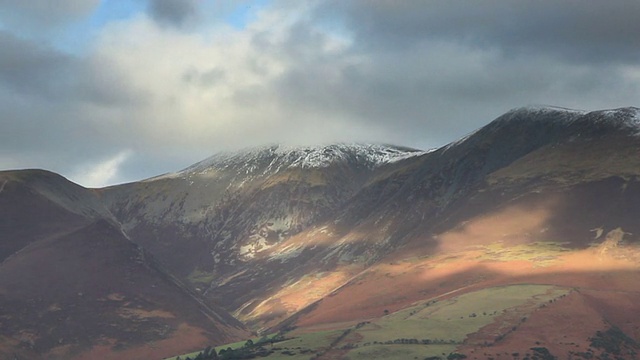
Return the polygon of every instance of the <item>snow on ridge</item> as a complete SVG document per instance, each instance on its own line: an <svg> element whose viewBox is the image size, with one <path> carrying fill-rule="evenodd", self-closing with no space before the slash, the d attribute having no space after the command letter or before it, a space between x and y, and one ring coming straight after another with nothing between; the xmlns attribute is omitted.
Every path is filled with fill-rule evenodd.
<svg viewBox="0 0 640 360"><path fill-rule="evenodd" d="M338 161L360 160L369 166L376 166L397 161L423 153L423 152L411 149L404 149L392 146L365 144L334 144L325 146L293 147L280 146L276 151L277 154L287 157L290 161L289 168L319 168L326 167Z"/></svg>
<svg viewBox="0 0 640 360"><path fill-rule="evenodd" d="M635 112L632 118L632 119L636 124L640 124L640 109L638 108L633 108L634 112Z"/></svg>
<svg viewBox="0 0 640 360"><path fill-rule="evenodd" d="M285 168L323 168L339 162L356 162L371 168L427 153L425 151L389 145L361 144L333 144L317 146L302 146L298 147L278 145L271 145L247 149L234 152L222 152L182 170L175 174L167 175L180 176L197 173L206 173L210 171L233 169L243 174L268 173L273 173Z"/></svg>
<svg viewBox="0 0 640 360"><path fill-rule="evenodd" d="M531 105L513 109L507 112L492 122L496 124L502 124L519 119L523 119L522 115L526 115L527 120L532 121L547 120L549 116L553 116L558 121L572 122L576 119L589 113L588 111L565 108L561 107L542 105Z"/></svg>
<svg viewBox="0 0 640 360"><path fill-rule="evenodd" d="M640 126L640 108L634 107L625 107L610 109L590 111L573 109L561 107L544 105L531 105L513 109L502 116L500 118L506 117L511 118L519 113L525 112L541 114L550 113L562 113L566 115L564 119L575 120L577 115L589 117L591 121L598 120L602 121L615 120L627 125Z"/></svg>
<svg viewBox="0 0 640 360"><path fill-rule="evenodd" d="M568 108L564 107L550 105L536 104L529 105L513 109L507 113L520 111L541 112L564 112L580 114L585 114L589 111L584 110Z"/></svg>
<svg viewBox="0 0 640 360"><path fill-rule="evenodd" d="M634 135L640 135L640 109L635 107L623 107L623 108L595 111L591 113L595 116L597 121L612 121L619 126L634 131Z"/></svg>

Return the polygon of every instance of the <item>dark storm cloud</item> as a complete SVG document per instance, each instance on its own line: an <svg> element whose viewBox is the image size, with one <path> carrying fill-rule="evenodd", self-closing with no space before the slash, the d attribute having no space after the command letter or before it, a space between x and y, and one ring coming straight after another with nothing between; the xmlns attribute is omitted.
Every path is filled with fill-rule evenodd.
<svg viewBox="0 0 640 360"><path fill-rule="evenodd" d="M184 25L189 21L196 17L197 13L197 0L149 0L148 7L148 11L153 18L160 23L175 26L180 26Z"/></svg>
<svg viewBox="0 0 640 360"><path fill-rule="evenodd" d="M477 47L494 47L501 50L505 56L524 54L546 54L577 62L636 62L640 54L640 2L633 0L597 1L505 0L471 1L409 1L395 2L379 0L371 1L345 1L331 0L320 7L317 16L327 18L340 17L347 28L354 31L361 46L393 51L399 47L407 46L411 47L424 41L440 40L457 42Z"/></svg>
<svg viewBox="0 0 640 360"><path fill-rule="evenodd" d="M144 93L137 90L129 83L125 74L120 73L106 61L97 56L90 58L79 58L66 54L48 46L40 44L34 41L22 39L10 33L0 30L0 86L29 97L41 98L46 101L59 101L67 103L77 101L112 106L118 105L137 104L146 101Z"/></svg>
<svg viewBox="0 0 640 360"><path fill-rule="evenodd" d="M18 92L47 98L64 96L68 87L68 79L72 77L75 65L72 58L46 46L41 46L29 41L21 39L9 33L0 30L0 79L0 84L8 87Z"/></svg>
<svg viewBox="0 0 640 360"><path fill-rule="evenodd" d="M289 29L287 40L277 49L290 59L290 66L272 86L276 92L275 98L297 114L320 113L329 118L340 116L364 127L380 129L394 141L416 146L442 145L478 127L511 108L529 104L546 104L588 109L632 105L637 101L639 83L629 78L625 66L635 65L640 57L640 1L589 2L511 1L464 2L460 1L327 1L319 5L309 17L303 18ZM327 28L354 40L345 50L335 53L322 52L330 38ZM259 33L253 42L267 51L275 51L267 41Z"/></svg>

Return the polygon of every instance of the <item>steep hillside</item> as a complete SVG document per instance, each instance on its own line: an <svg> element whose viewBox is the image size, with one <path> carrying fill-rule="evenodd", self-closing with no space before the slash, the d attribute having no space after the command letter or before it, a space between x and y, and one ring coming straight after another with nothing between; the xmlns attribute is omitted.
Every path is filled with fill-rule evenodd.
<svg viewBox="0 0 640 360"><path fill-rule="evenodd" d="M388 146L366 145L332 145L318 148L287 148L276 146L253 149L235 154L223 154L215 156L175 174L169 174L141 182L104 189L100 192L115 215L135 240L155 254L174 271L196 287L205 290L211 282L228 283L227 279L243 276L251 278L250 272L257 272L262 278L235 293L224 292L215 297L221 302L227 303L247 294L258 282L261 286L277 275L261 260L269 249L313 225L330 219L336 210L343 206L379 168L422 153L415 150ZM282 265L282 259L277 259L276 265Z"/></svg>
<svg viewBox="0 0 640 360"><path fill-rule="evenodd" d="M240 323L223 310L208 306L164 269L151 255L129 240L96 194L49 172L30 170L0 173L0 316L0 358L8 358L14 354L19 358L120 358L134 355L158 357L168 353L247 337L248 333Z"/></svg>
<svg viewBox="0 0 640 360"><path fill-rule="evenodd" d="M114 220L109 211L95 194L90 191L70 182L59 175L41 170L0 171L0 262L11 255L35 241L57 236L77 229L99 218Z"/></svg>
<svg viewBox="0 0 640 360"><path fill-rule="evenodd" d="M6 356L14 352L47 358L118 358L136 356L157 357L172 351L188 350L194 346L204 346L213 341L222 343L248 336L240 323L227 314L207 307L158 266L148 254L124 237L120 230L102 219L81 229L63 236L34 243L2 263L0 269L0 316L3 325L0 332L0 351Z"/></svg>
<svg viewBox="0 0 640 360"><path fill-rule="evenodd" d="M640 296L640 250L638 216L640 212L640 146L638 110L632 108L590 113L567 112L553 109L520 109L507 114L462 141L422 157L422 175L413 163L410 170L398 170L370 185L382 190L395 183L396 188L386 200L376 199L377 206L349 233L361 237L351 249L366 248L372 236L385 228L376 228L376 222L387 221L388 228L407 229L389 247L385 257L358 273L351 272L347 282L282 323L280 327L314 328L321 324L334 324L335 329L346 321L358 322L411 306L417 302L445 299L488 287L521 284L557 285L577 292L548 310L530 316L534 323L520 327L516 320L530 315L522 314L511 319L501 318L470 333L456 348L469 356L481 349L486 356L517 352L523 354L540 345L561 356L578 353L606 356L607 349L593 347L590 339L618 330L630 338L632 349L640 338L640 319L636 315L640 309L632 299ZM349 204L355 209L363 208L370 197L365 195L380 192L365 189L359 195L364 203ZM522 138L522 149L517 141L499 151L506 138ZM538 146L530 147L527 133L539 141ZM402 216L395 217L392 209L402 209ZM490 296L497 305L505 299ZM453 152L458 156L447 158Z"/></svg>
<svg viewBox="0 0 640 360"><path fill-rule="evenodd" d="M626 232L637 233L633 214L637 214L638 136L638 109L628 108L590 113L557 108L520 108L509 112L465 138L432 152L412 152L405 149L348 147L341 146L318 149L281 150L276 147L214 157L181 172L103 191L118 219L176 272L245 321L257 327L273 326L290 315L343 288L386 261L433 255L500 242L506 247L539 242L558 242L562 249L590 247L595 232L605 233L620 227ZM355 314L361 305L346 300L346 313ZM391 152L393 161L384 158Z"/></svg>
<svg viewBox="0 0 640 360"><path fill-rule="evenodd" d="M268 297L258 297L252 302L244 294L235 301L246 300L235 315L248 321L286 313L331 293L370 266L387 258L394 260L445 253L461 246L475 247L503 241L506 246L537 242L558 242L570 247L583 248L590 246L596 232L604 234L619 227L630 233L637 233L637 223L633 220L638 212L638 142L635 109L588 113L545 108L533 109L513 110L466 138L436 151L382 168L336 213L331 221L313 227L279 244L264 254L275 260L288 253L287 264L290 270L281 270L271 283ZM259 277L254 274L250 277L245 273L227 283L212 283L217 291L231 292L244 281L249 283ZM534 168L524 165L527 160L539 164L538 170L548 169L556 178L534 174ZM506 174L530 176L534 179L505 179ZM354 308L345 312L353 314L362 304L348 301Z"/></svg>
<svg viewBox="0 0 640 360"><path fill-rule="evenodd" d="M273 279L268 293L254 293L235 313L250 324L268 327L300 309L272 329L288 329L285 334L294 339L281 343L274 356L320 354L320 358L446 358L448 354L463 353L469 358L577 358L636 358L640 347L640 308L636 300L640 295L640 250L638 216L640 212L640 118L638 109L632 108L587 113L553 108L524 108L511 111L466 138L438 150L379 169L329 221L314 226L276 245L264 253L274 259L292 248L286 263L291 270L277 274L287 280ZM232 292L239 283L253 281L241 275L223 284L212 283L216 290Z"/></svg>

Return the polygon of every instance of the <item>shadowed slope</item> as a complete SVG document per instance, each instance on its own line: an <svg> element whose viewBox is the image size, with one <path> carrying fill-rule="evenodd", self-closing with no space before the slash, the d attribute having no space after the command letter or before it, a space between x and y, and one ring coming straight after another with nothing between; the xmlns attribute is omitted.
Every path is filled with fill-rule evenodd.
<svg viewBox="0 0 640 360"><path fill-rule="evenodd" d="M4 354L14 351L64 359L82 357L84 352L100 349L101 359L122 351L139 356L157 357L167 353L184 351L211 343L223 343L243 338L248 334L237 321L222 311L216 311L204 305L191 295L169 275L162 271L149 255L132 243L114 226L103 220L99 221L70 234L32 244L0 265L0 315L3 325L1 329L2 348L10 347ZM170 340L180 338L186 330L194 338L176 343Z"/></svg>
<svg viewBox="0 0 640 360"><path fill-rule="evenodd" d="M113 219L109 212L96 195L90 191L70 182L57 174L41 170L22 170L18 171L0 171L0 262L4 259L33 242L67 233L85 225L98 218Z"/></svg>

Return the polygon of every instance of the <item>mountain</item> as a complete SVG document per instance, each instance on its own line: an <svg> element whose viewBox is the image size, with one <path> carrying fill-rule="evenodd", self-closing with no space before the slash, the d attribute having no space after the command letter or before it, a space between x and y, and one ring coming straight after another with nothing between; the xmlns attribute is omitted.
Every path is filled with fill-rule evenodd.
<svg viewBox="0 0 640 360"><path fill-rule="evenodd" d="M49 256L71 256L83 269L99 262L103 255L84 260L93 239L108 238L107 249L125 247L132 264L106 251L115 275L122 266L133 268L144 258L137 286L113 285L127 290L126 297L147 296L143 284L167 280L163 299L149 301L174 314L172 318L203 330L218 344L224 335L237 339L248 334L225 310L260 335L277 332L291 338L280 343L275 355L329 358L421 358L465 355L469 358L633 358L640 350L640 311L636 300L640 294L640 222L640 109L630 108L588 112L548 107L526 107L512 110L467 136L439 149L424 151L389 145L342 144L296 148L275 145L216 155L183 170L137 182L90 191L67 183L53 174L39 172L9 173L0 178L0 205L4 196L12 206L0 206L5 238L0 244L8 268L0 289L17 289L26 270ZM81 321L103 325L113 314L94 302L76 304L99 312ZM139 333L158 331L169 318L158 317ZM215 313L210 324L193 312ZM26 316L9 324L32 324L34 320ZM184 349L197 350L199 345L184 340ZM124 334L140 325L130 324L119 330ZM96 346L100 342L92 337L84 343ZM172 339L187 339L176 330ZM141 349L124 341L124 348ZM16 313L34 313L18 307ZM158 310L150 305L144 314ZM109 297L101 293L90 299ZM107 276L101 282L115 281Z"/></svg>
<svg viewBox="0 0 640 360"><path fill-rule="evenodd" d="M480 358L516 353L533 355L531 348L543 348L558 357L635 358L638 348L640 321L636 300L640 294L640 256L638 215L640 211L640 118L638 109L630 108L589 113L546 108L526 108L513 110L462 140L418 158L369 183L336 218L352 225L347 233L337 233L332 243L351 240L350 254L360 254L374 247L384 250L378 260L361 271L346 271L345 282L284 321L279 327L319 328L320 324L347 324L359 347L379 333L377 341L422 336L427 339L449 339L454 346L449 349ZM529 295L505 308L499 308L527 291L564 292L564 296L541 301L539 295ZM392 318L383 317L371 328L354 328L355 323L377 318L390 313ZM344 354L350 343L344 340L329 347L334 354ZM368 354L364 349L348 353ZM432 314L422 318L415 313ZM621 347L612 352L611 344ZM535 286L553 286L543 290ZM443 304L429 310L436 303Z"/></svg>
<svg viewBox="0 0 640 360"><path fill-rule="evenodd" d="M424 153L413 149L378 145L349 145L339 144L321 147L289 148L274 146L251 149L239 153L217 155L175 174L169 174L137 183L123 185L101 190L101 195L128 233L197 290L226 307L234 310L270 288L284 284L293 270L287 259L298 254L294 247L275 255L269 250L304 230L331 218L334 212L346 204L368 179L383 168L390 167ZM297 257L295 263L303 262L303 258Z"/></svg>
<svg viewBox="0 0 640 360"><path fill-rule="evenodd" d="M63 359L158 357L168 353L184 351L196 346L205 346L213 342L222 343L244 338L249 334L240 323L224 311L206 304L164 269L151 255L128 238L95 192L82 188L53 173L31 170L0 173L0 242L2 249L0 274L0 357Z"/></svg>
<svg viewBox="0 0 640 360"><path fill-rule="evenodd" d="M99 218L113 219L108 210L96 195L85 189L68 181L59 175L50 172L39 170L21 170L23 171L0 172L0 224L0 261L1 261L33 242L50 237L58 236L86 225Z"/></svg>
<svg viewBox="0 0 640 360"><path fill-rule="evenodd" d="M595 210L593 215L572 218L568 215L576 209L583 209L607 188L613 198L624 202L625 197L615 192L622 186L618 177L631 177L626 191L635 192L634 152L637 147L637 110L632 108L588 113L556 108L520 108L509 112L465 138L434 151L419 152L406 149L336 145L325 148L283 149L275 146L215 156L180 172L137 183L102 190L115 215L140 241L186 281L220 303L242 320L256 326L271 326L326 295L368 267L397 252L412 251L419 255L431 254L441 247L437 237L476 217L521 203L521 207L556 201L559 195L569 197L557 224L548 226L544 236L529 236L529 240L561 239L585 246L594 227L636 229L624 211L605 212ZM631 196L624 204L607 206L620 209L635 207ZM552 192L546 196L537 195L545 185ZM537 173L532 163L549 174ZM610 220L606 225L600 218L608 214Z"/></svg>

